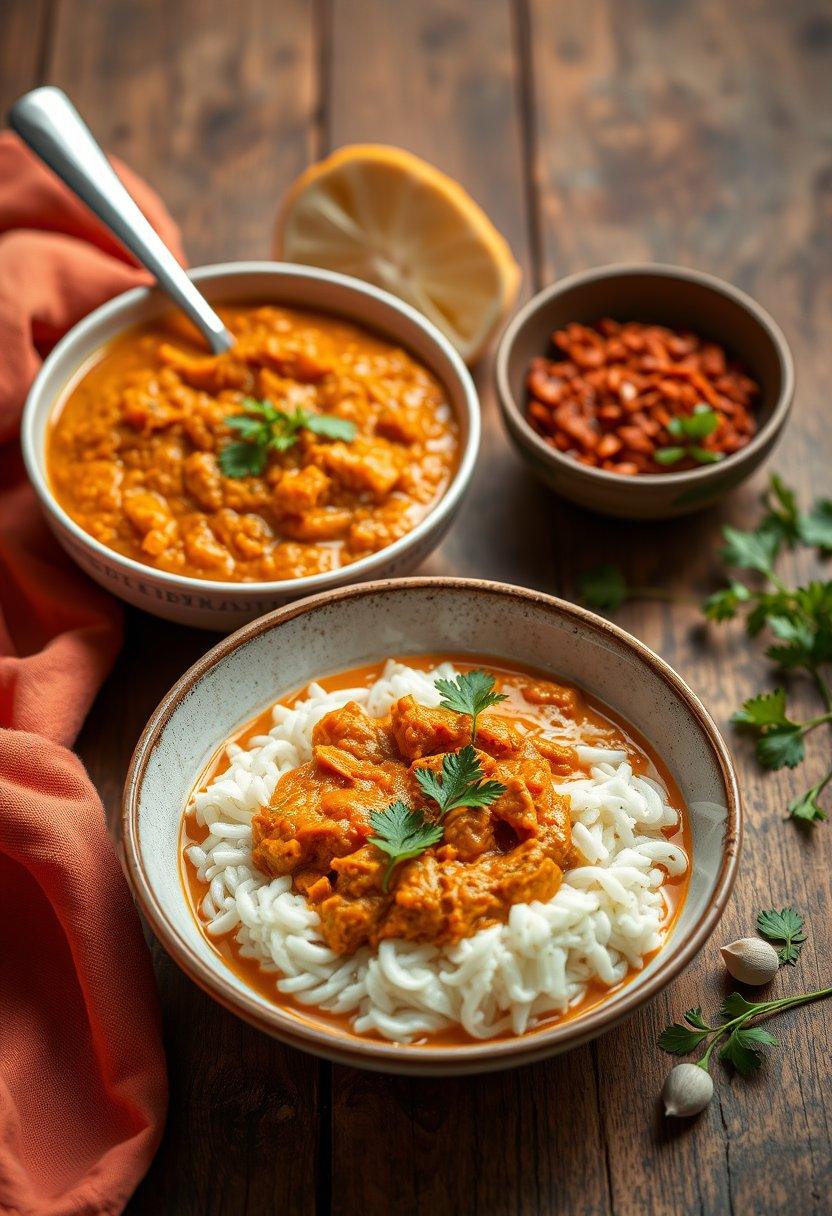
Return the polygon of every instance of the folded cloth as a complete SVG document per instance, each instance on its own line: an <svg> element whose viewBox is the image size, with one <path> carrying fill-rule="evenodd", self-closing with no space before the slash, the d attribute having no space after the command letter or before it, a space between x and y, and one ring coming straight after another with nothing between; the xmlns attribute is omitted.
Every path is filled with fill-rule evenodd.
<svg viewBox="0 0 832 1216"><path fill-rule="evenodd" d="M38 1216L76 1216L120 1212L150 1163L161 1133L166 1103L166 1081L155 986L146 945L106 828L103 807L80 761L69 750L97 691L114 661L122 637L119 605L77 570L50 535L24 473L17 437L22 402L45 353L70 326L109 297L148 280L92 216L10 132L0 134L0 1026L0 1212ZM123 182L167 243L181 256L177 230L156 195L124 166L115 165Z"/></svg>

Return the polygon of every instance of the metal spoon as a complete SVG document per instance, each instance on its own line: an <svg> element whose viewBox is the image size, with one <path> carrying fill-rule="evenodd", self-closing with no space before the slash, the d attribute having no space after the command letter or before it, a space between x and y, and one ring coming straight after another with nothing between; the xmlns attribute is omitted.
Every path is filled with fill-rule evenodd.
<svg viewBox="0 0 832 1216"><path fill-rule="evenodd" d="M9 124L33 150L93 212L118 239L156 278L162 288L201 331L215 355L226 351L234 345L233 337L142 213L116 175L89 129L67 96L58 88L46 86L34 89L17 100L9 114Z"/></svg>

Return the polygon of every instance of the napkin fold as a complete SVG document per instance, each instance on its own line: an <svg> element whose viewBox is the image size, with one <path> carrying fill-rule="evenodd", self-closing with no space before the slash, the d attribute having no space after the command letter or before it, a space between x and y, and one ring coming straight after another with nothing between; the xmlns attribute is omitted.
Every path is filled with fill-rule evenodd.
<svg viewBox="0 0 832 1216"><path fill-rule="evenodd" d="M44 356L66 330L104 300L149 279L95 219L10 132L0 134L0 1212L28 1216L79 1216L120 1212L150 1163L161 1133L167 1094L156 992L147 947L108 833L102 804L79 759L69 750L122 641L120 606L72 565L50 534L24 472L17 436L24 398ZM114 167L145 214L181 259L178 231L157 196L125 166Z"/></svg>

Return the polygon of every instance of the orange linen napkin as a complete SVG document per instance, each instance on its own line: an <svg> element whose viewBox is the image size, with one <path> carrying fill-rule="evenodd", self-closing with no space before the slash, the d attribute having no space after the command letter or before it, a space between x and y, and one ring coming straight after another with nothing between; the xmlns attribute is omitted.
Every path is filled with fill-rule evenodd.
<svg viewBox="0 0 832 1216"><path fill-rule="evenodd" d="M103 807L81 763L69 749L121 643L121 617L118 605L77 570L51 537L23 470L16 433L26 392L47 351L73 323L110 297L147 279L92 217L11 133L0 134L0 1212L38 1216L77 1216L120 1212L149 1164L161 1134L166 1102L166 1079L153 974L140 926L106 829ZM137 178L119 165L121 178L165 240L179 253L178 233L157 197Z"/></svg>

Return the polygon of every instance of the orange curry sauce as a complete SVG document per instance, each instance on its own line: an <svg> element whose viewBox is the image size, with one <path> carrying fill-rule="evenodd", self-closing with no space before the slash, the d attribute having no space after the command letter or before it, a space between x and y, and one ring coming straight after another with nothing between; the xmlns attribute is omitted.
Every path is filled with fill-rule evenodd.
<svg viewBox="0 0 832 1216"><path fill-rule="evenodd" d="M237 341L230 352L209 356L184 319L175 317L134 329L105 348L80 374L57 410L47 438L47 467L55 498L78 525L108 548L156 569L196 578L238 582L283 580L317 574L349 564L390 544L413 529L447 488L458 459L458 429L442 385L407 352L346 321L319 314L268 305L218 309ZM326 436L301 425L290 448L262 447L262 466L251 471L251 427L262 421L263 403L289 416L330 415L355 428L349 438ZM246 459L232 468L222 453L235 444ZM246 419L247 433L228 423L229 418Z"/></svg>
<svg viewBox="0 0 832 1216"><path fill-rule="evenodd" d="M552 679L541 672L479 656L420 655L404 657L399 661L426 671L450 660L459 672L481 667L495 676L498 688L508 699L486 712L507 716L513 721L538 732L542 728L567 745L581 742L626 750L635 772L658 780L666 790L669 804L680 813L679 826L666 836L692 856L690 828L681 794L669 770L642 736L591 695L579 690L575 718L565 717L554 705L532 704L524 698L521 688L532 680ZM235 974L264 998L304 1021L359 1038L351 1028L352 1014L336 1015L303 1005L276 990L274 975L262 971L256 961L241 956L232 932L219 939L208 937L200 907L210 885L200 880L185 851L189 845L203 841L208 831L197 823L192 811L183 815L180 837L180 875L189 907L210 946ZM273 725L270 706L222 745L199 778L195 790L203 790L227 768L226 748L229 741L244 746L251 737L267 733ZM591 1010L639 973L632 970L620 984L610 989L596 982L590 985L584 997L564 1014L553 1014L541 1019L527 1034L533 1034L557 1022L574 1019ZM385 665L383 661L315 680L328 691L368 686L379 678ZM678 879L667 878L661 890L666 906L664 933L667 938L687 894L690 871ZM461 1027L453 1027L414 1042L411 1046L450 1046L473 1042ZM306 687L282 698L280 703L290 706L307 695Z"/></svg>

